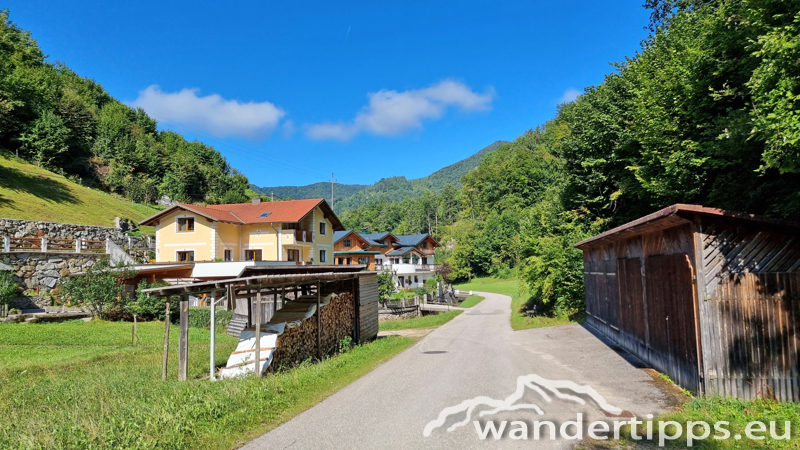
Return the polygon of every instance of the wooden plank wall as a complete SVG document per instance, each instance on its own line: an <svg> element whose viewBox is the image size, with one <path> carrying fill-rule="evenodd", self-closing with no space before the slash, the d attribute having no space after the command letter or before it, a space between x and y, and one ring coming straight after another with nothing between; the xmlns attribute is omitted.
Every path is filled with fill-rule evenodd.
<svg viewBox="0 0 800 450"><path fill-rule="evenodd" d="M707 393L744 399L773 398L782 401L800 401L798 349L800 351L800 273L765 273L757 274L746 273L742 274L730 274L718 283L707 303L708 314L704 328L715 338L704 341L706 387Z"/></svg>
<svg viewBox="0 0 800 450"><path fill-rule="evenodd" d="M700 389L692 269L693 242L692 227L688 220L669 222L670 228L662 229L652 228L645 233L586 250L584 254L587 315L590 324L625 349L660 371L667 374L679 385L697 393Z"/></svg>
<svg viewBox="0 0 800 450"><path fill-rule="evenodd" d="M378 282L377 274L366 274L359 276L358 295L359 296L357 304L358 308L358 342L365 342L377 338L378 330L378 313L379 305Z"/></svg>
<svg viewBox="0 0 800 450"><path fill-rule="evenodd" d="M703 357L704 379L707 393L744 399L772 397L782 401L800 401L798 354L800 347L797 335L800 329L800 241L796 230L702 217L695 219L696 233L696 246L703 255L703 263L698 270L698 290Z"/></svg>

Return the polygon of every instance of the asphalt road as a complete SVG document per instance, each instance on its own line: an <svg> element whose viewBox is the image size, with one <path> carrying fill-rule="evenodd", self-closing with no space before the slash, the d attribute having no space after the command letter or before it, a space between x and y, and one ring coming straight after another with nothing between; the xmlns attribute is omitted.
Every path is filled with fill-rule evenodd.
<svg viewBox="0 0 800 450"><path fill-rule="evenodd" d="M481 293L486 299L430 334L405 351L307 411L247 444L244 449L466 449L491 447L502 448L570 448L577 442L561 438L549 440L549 425L543 425L540 439L534 439L535 422L551 421L557 428L566 421L575 421L578 413L583 413L584 437L589 421L625 420L614 416L631 413L640 418L665 411L673 398L655 384L650 377L581 325L572 325L517 331L510 328L510 297L498 294ZM501 439L480 439L473 421L479 421L483 427L488 419L500 427L503 420L508 422ZM468 421L465 408L443 417L442 427L433 423L444 409L480 396ZM479 412L514 404L516 408L480 417ZM520 398L502 403L519 389ZM512 440L508 432L513 428L516 436L528 438ZM583 386L590 386L598 395L590 395ZM574 435L576 427L566 427L567 434ZM518 423L512 427L510 421L523 421L528 430Z"/></svg>

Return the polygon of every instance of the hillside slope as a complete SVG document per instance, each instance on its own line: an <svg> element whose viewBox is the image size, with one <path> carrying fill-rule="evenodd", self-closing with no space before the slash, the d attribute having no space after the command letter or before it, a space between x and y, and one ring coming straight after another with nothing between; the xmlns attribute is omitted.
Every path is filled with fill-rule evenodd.
<svg viewBox="0 0 800 450"><path fill-rule="evenodd" d="M510 143L509 141L498 140L469 157L438 170L425 178L412 179L411 183L414 188L421 191L428 189L439 190L449 183L458 187L462 176L479 165L485 155L490 152L496 150L503 145Z"/></svg>
<svg viewBox="0 0 800 450"><path fill-rule="evenodd" d="M114 217L121 217L137 221L156 213L159 209L120 199L101 191L79 185L61 176L0 151L0 218L37 220L90 225L113 226Z"/></svg>

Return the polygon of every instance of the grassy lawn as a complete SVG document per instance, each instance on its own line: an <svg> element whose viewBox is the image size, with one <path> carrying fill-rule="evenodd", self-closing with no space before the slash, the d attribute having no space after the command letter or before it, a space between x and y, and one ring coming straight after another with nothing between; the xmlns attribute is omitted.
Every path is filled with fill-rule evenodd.
<svg viewBox="0 0 800 450"><path fill-rule="evenodd" d="M467 308L475 306L483 300L484 300L484 297L477 295L470 295L460 306L460 307Z"/></svg>
<svg viewBox="0 0 800 450"><path fill-rule="evenodd" d="M483 278L475 278L470 282L461 284L454 286L456 289L463 290L495 293L507 295L512 298L512 303L511 326L515 330L544 327L574 323L578 323L582 321L583 317L558 318L542 316L527 317L524 312L525 307L528 297L524 287L521 287L519 280L513 278L503 279L485 277Z"/></svg>
<svg viewBox="0 0 800 450"><path fill-rule="evenodd" d="M189 382L177 382L177 328L171 330L169 380L162 383L160 374L163 343L163 323L153 322L139 324L140 345L130 346L131 324L95 321L54 324L0 324L0 417L0 448L196 448L231 449L269 430L322 400L412 344L412 339L397 337L383 338L317 364L307 364L259 379L254 377L213 382L200 378L208 375L209 331L191 327L189 334ZM216 364L223 365L238 340L219 333L217 337Z"/></svg>
<svg viewBox="0 0 800 450"><path fill-rule="evenodd" d="M139 204L133 204L104 192L76 184L62 176L15 158L0 150L0 217L18 219L37 220L92 225L113 226L113 219L118 216L138 221L156 213L159 209ZM143 231L153 233L155 228L147 227Z"/></svg>
<svg viewBox="0 0 800 450"><path fill-rule="evenodd" d="M458 310L452 310L450 311L415 318L400 320L384 321L379 324L379 330L384 331L419 328L432 328L440 326L448 322L464 311Z"/></svg>

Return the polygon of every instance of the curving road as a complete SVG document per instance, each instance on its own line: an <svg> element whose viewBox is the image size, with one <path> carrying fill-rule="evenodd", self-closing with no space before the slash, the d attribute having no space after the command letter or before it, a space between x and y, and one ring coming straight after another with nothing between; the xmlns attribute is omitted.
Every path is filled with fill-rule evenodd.
<svg viewBox="0 0 800 450"><path fill-rule="evenodd" d="M489 446L508 448L570 448L576 441L541 439L533 443L533 421L551 421L558 425L583 413L585 422L605 419L618 410L605 412L596 397L563 386L556 392L572 397L560 398L546 386L553 386L548 379L590 386L610 405L640 417L665 411L671 400L670 396L654 384L651 377L633 365L580 324L518 331L510 328L511 299L505 295L481 293L486 299L427 336L397 356L310 409L277 428L245 445L244 449L457 449L461 450ZM428 438L423 435L426 425L437 418L442 410L481 395L500 401L517 391L518 377L539 380L534 387L521 387L522 397L516 404L534 404L542 410L543 416L530 407L479 418L477 412L472 415L473 419L502 421L526 421L528 427L527 440L510 440L506 432L501 441L480 440L471 419L465 425L448 431L449 427L466 418L465 410L448 416L441 427L433 427ZM549 403L536 391L537 387L550 398ZM484 405L475 411L492 409Z"/></svg>

